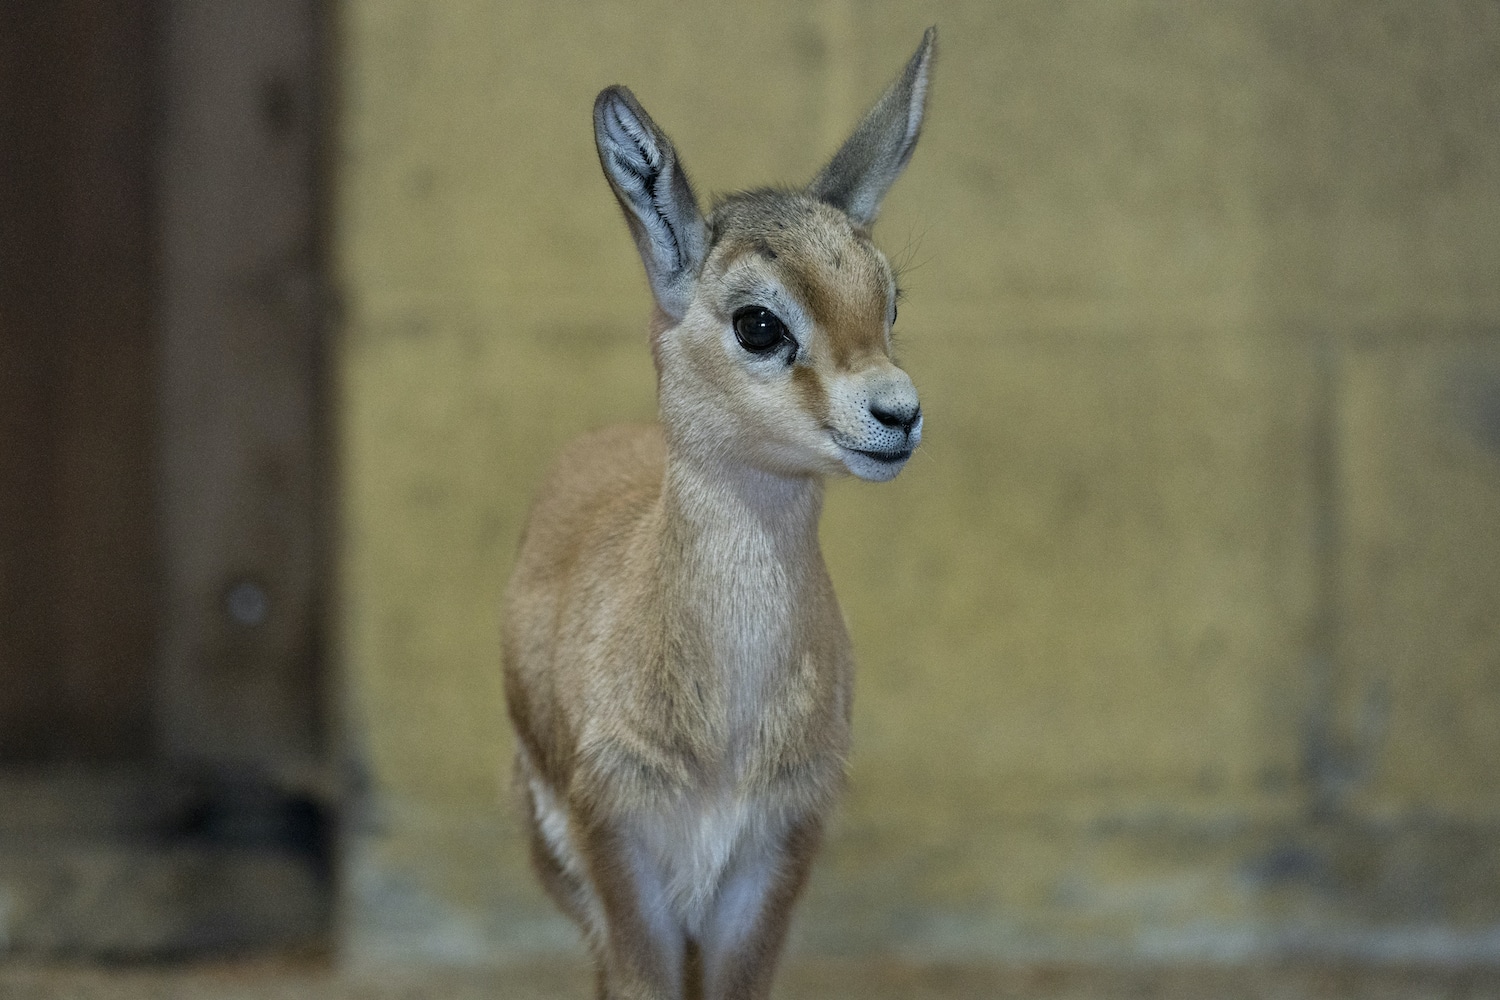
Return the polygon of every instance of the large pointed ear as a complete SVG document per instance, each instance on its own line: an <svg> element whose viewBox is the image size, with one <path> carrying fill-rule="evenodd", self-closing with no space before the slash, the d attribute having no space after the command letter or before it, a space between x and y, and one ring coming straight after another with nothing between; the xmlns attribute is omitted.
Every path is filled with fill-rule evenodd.
<svg viewBox="0 0 1500 1000"><path fill-rule="evenodd" d="M651 119L628 89L615 85L600 92L594 106L595 138L601 165L624 212L640 254L657 304L674 320L680 320L691 302L694 285L707 250L707 227L686 174L668 137Z"/></svg>
<svg viewBox="0 0 1500 1000"><path fill-rule="evenodd" d="M870 226L877 216L881 200L909 161L920 133L925 107L930 68L934 53L936 26L930 27L900 76L892 83L839 150L808 187L807 194L844 210L859 226Z"/></svg>

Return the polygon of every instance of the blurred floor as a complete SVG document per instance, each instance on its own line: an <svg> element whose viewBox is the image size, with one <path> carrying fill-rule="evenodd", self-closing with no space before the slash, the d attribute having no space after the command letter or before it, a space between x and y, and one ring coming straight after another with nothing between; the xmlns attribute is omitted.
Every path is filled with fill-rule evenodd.
<svg viewBox="0 0 1500 1000"><path fill-rule="evenodd" d="M1123 967L1043 966L969 967L801 961L788 966L779 978L778 1000L929 1000L991 997L1090 1000L1102 998L1208 998L1216 1000L1298 1000L1305 998L1376 998L1380 1000L1428 1000L1432 998L1500 998L1500 969L1327 966L1251 967ZM501 971L339 975L308 965L249 963L173 969L126 968L94 969L0 965L0 1000L93 1000L97 998L191 1000L442 1000L585 998L592 996L586 970L571 964L524 966Z"/></svg>

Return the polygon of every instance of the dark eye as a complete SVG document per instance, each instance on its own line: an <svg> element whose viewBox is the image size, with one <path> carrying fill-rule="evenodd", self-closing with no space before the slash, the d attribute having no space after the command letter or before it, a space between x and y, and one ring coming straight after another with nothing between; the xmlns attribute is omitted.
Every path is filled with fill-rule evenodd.
<svg viewBox="0 0 1500 1000"><path fill-rule="evenodd" d="M891 324L894 325L897 319L899 312L898 306L893 305L892 309Z"/></svg>
<svg viewBox="0 0 1500 1000"><path fill-rule="evenodd" d="M753 353L762 354L774 349L784 341L790 342L791 338L783 322L772 312L762 307L753 306L740 309L732 317L737 338L742 347Z"/></svg>

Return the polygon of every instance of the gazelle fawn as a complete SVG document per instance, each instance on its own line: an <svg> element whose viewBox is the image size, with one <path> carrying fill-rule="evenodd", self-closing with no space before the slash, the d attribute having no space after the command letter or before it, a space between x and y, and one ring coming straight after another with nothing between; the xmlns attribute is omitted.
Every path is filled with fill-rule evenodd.
<svg viewBox="0 0 1500 1000"><path fill-rule="evenodd" d="M650 339L658 380L660 424L606 429L578 440L563 452L535 502L504 602L504 658L509 713L518 737L517 771L538 873L555 901L581 926L596 964L601 998L765 998L789 920L843 779L849 742L853 654L817 540L825 476L849 473L873 482L893 479L921 440L922 418L913 382L890 358L896 291L891 267L868 235L883 196L910 159L922 122L936 32L929 28L911 61L806 189L764 189L728 196L704 216L674 147L627 89L610 86L595 101L594 122L599 157L637 245L656 304Z"/></svg>

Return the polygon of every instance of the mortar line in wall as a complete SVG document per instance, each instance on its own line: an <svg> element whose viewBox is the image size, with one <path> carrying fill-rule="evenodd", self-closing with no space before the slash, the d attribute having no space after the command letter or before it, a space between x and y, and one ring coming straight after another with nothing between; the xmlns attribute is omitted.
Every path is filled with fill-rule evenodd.
<svg viewBox="0 0 1500 1000"><path fill-rule="evenodd" d="M1315 507L1313 514L1313 561L1316 575L1315 606L1308 643L1307 664L1309 696L1303 743L1303 764L1308 796L1307 807L1314 821L1336 818L1348 789L1348 747L1338 727L1340 599L1340 552L1342 544L1342 501L1339 468L1339 430L1340 342L1325 328L1320 328L1314 338L1317 371L1309 471Z"/></svg>
<svg viewBox="0 0 1500 1000"><path fill-rule="evenodd" d="M990 328L1043 327L1100 327L1115 328L1164 323L1186 323L1207 327L1223 327L1227 320L1236 323L1299 322L1328 324L1361 329L1360 338L1380 339L1379 329L1401 327L1402 339L1409 339L1411 322L1453 324L1486 329L1485 335L1500 336L1500 301L1443 298L1374 300L1363 298L1282 299L1270 310L1237 297L1178 298L1169 306L1104 298L1074 301L1015 301L1003 296L967 296L917 291L912 294L911 315L930 310L951 314L972 312ZM592 291L576 291L563 287L534 287L486 297L505 302L546 302L545 316L551 320L575 310L580 316L597 317L628 325L633 315L615 299ZM405 303L383 303L380 308L363 310L364 319L419 313L441 317L461 314L472 317L484 313L472 303L456 310L451 296L437 302L420 297ZM642 298L641 316L650 311Z"/></svg>

